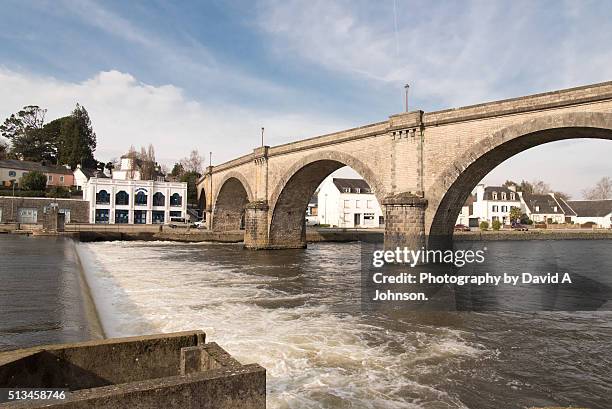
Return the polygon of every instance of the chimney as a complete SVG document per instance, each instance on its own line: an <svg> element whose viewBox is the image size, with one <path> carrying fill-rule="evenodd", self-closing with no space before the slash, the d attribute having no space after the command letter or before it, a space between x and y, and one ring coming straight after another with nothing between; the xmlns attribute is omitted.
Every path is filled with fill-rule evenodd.
<svg viewBox="0 0 612 409"><path fill-rule="evenodd" d="M476 188L476 201L478 202L482 202L484 199L484 193L485 189L484 184L478 184Z"/></svg>

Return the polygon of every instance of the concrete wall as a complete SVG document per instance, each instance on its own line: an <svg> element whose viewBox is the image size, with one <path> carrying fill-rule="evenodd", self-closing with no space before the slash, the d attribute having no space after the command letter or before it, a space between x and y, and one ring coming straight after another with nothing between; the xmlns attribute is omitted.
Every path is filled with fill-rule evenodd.
<svg viewBox="0 0 612 409"><path fill-rule="evenodd" d="M85 408L215 408L224 409L235 408L256 409L265 408L266 386L265 369L256 364L242 365L216 344L205 344L205 334L200 331L105 340L63 345L46 346L8 352L0 354L0 386L11 388L69 388L70 392L64 401L26 401L7 403L2 407L13 408L31 408L44 407L68 409Z"/></svg>
<svg viewBox="0 0 612 409"><path fill-rule="evenodd" d="M43 224L44 209L52 203L57 203L60 210L65 209L70 210L70 223L89 223L89 203L83 200L71 199L38 198L12 197L0 196L0 208L2 211L2 223L12 222L17 220L18 212L20 208L32 208L37 210L38 216L37 224Z"/></svg>

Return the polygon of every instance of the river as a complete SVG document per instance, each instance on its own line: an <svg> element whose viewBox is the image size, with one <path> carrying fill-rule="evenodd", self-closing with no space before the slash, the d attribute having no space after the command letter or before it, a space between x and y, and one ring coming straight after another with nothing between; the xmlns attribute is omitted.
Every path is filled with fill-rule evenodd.
<svg viewBox="0 0 612 409"><path fill-rule="evenodd" d="M303 250L256 252L243 250L241 245L183 244L164 242L74 243L107 337L199 329L243 363L258 362L268 370L268 408L524 408L532 406L582 406L594 409L609 409L612 405L612 312L448 312L404 313L392 316L360 311L360 245L356 243L316 243ZM512 256L505 268L534 269L554 251L556 264L564 268L593 268L611 271L610 240L543 242L497 242L487 244L501 260ZM67 251L23 253L13 250L20 258L12 264L25 271L36 265L36 274L43 274L47 268L55 270L65 262ZM13 276L18 288L32 282L32 276ZM4 322L0 337L6 346L15 339L6 335ZM26 328L31 309L21 313L21 328ZM42 265L37 261L41 256L56 260ZM60 247L69 245L62 241L49 241ZM532 254L528 257L515 256L524 253Z"/></svg>

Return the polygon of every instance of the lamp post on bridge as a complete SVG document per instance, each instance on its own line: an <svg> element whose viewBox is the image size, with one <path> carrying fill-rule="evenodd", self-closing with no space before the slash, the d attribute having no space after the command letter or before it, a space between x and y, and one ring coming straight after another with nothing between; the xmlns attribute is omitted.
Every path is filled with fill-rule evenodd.
<svg viewBox="0 0 612 409"><path fill-rule="evenodd" d="M404 89L405 87L405 112L408 112L408 97L409 89L410 85L409 84L405 84Z"/></svg>

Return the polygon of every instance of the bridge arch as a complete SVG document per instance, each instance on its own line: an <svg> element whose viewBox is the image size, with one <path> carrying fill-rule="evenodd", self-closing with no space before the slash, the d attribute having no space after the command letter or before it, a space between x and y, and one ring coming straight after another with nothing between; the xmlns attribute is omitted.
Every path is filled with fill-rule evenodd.
<svg viewBox="0 0 612 409"><path fill-rule="evenodd" d="M538 117L522 123L511 125L495 132L471 146L442 172L432 185L427 195L428 203L426 218L429 222L425 233L429 235L431 244L433 240L452 237L454 225L461 208L477 183L498 165L515 155L530 148L559 140L584 138L612 140L612 113L586 112L575 112Z"/></svg>
<svg viewBox="0 0 612 409"><path fill-rule="evenodd" d="M385 195L384 186L374 172L360 160L351 155L341 152L327 150L315 153L302 158L285 172L271 192L269 204L270 208L269 247L305 247L305 214L308 202L321 182L334 171L347 165L360 174L369 185L380 203Z"/></svg>
<svg viewBox="0 0 612 409"><path fill-rule="evenodd" d="M214 205L212 211L212 229L218 231L228 231L239 230L243 224L246 205L253 200L252 192L249 184L245 177L239 172L231 171L226 174L218 185L213 198Z"/></svg>

